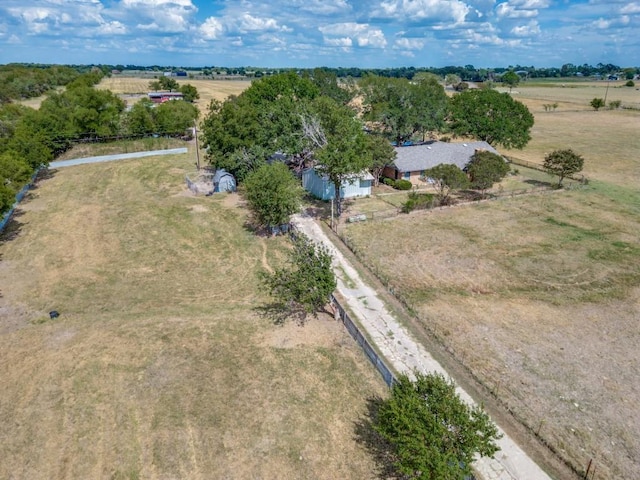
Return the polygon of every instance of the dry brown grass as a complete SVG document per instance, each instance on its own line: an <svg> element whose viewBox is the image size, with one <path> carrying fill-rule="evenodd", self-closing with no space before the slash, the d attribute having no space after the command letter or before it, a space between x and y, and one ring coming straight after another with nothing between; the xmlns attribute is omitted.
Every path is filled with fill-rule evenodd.
<svg viewBox="0 0 640 480"><path fill-rule="evenodd" d="M200 99L195 102L200 109L202 113L206 113L210 101L214 99L222 101L231 95L238 95L250 86L251 81L239 80L212 80L190 79L183 79L175 78L180 85L187 84L193 85L198 91ZM111 76L103 79L97 87L110 90L114 93L120 95L128 102L134 102L138 99L144 97L149 91L149 84L152 79L121 76Z"/></svg>
<svg viewBox="0 0 640 480"><path fill-rule="evenodd" d="M192 164L190 155L131 160L61 169L33 190L0 243L0 339L2 388L0 398L0 478L31 479L100 478L108 479L227 478L373 478L378 468L366 449L355 441L354 425L366 409L366 397L386 391L383 383L338 322L322 317L301 328L295 325L276 327L254 309L268 300L258 292L255 272L281 259L283 246L280 239L260 239L244 228L246 213L233 196L193 197L184 185L184 175ZM51 321L47 313L56 308L63 315Z"/></svg>
<svg viewBox="0 0 640 480"><path fill-rule="evenodd" d="M566 88L556 87L519 87L518 93L513 96L527 105L536 118L532 133L532 141L522 150L500 150L505 154L542 164L545 155L553 150L571 148L585 157L584 175L619 185L635 186L640 175L640 163L634 160L640 147L640 110L603 110L596 112L589 106L589 102L596 96L604 97L604 86L594 87ZM632 105L640 109L640 92L632 88L609 88L608 100L622 100L623 105ZM545 112L543 106L556 101L560 104L555 111Z"/></svg>
<svg viewBox="0 0 640 480"><path fill-rule="evenodd" d="M563 111L559 108L554 114L535 111L536 122L530 147L512 155L541 163L543 152L558 148L573 148L586 157L586 172L592 180L585 190L561 191L434 212L418 212L384 222L348 225L345 230L359 253L417 312L416 332L420 335L435 335L502 402L578 471L585 469L590 459L594 459L598 479L640 479L640 383L636 380L640 365L637 322L640 314L640 197L637 190L640 112L606 111Z"/></svg>

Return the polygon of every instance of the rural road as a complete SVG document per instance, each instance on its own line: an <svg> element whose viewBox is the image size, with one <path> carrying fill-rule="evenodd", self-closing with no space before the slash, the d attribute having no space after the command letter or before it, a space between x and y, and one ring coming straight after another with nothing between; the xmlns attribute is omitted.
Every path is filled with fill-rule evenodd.
<svg viewBox="0 0 640 480"><path fill-rule="evenodd" d="M398 372L411 373L416 370L424 373L438 372L449 378L448 374L444 369L421 344L417 342L389 311L373 289L362 281L358 273L331 241L311 216L302 214L293 216L292 221L296 227L314 241L327 247L332 254L338 285L337 289L346 300L351 311L389 365ZM493 459L484 457L475 462L474 467L481 480L552 480L502 429L499 429L503 436L497 443L501 449ZM460 397L470 404L474 404L473 400L462 388L456 387Z"/></svg>
<svg viewBox="0 0 640 480"><path fill-rule="evenodd" d="M54 161L49 163L49 168L58 168L78 165L92 163L97 163L113 161L127 159L161 155L182 154L188 152L187 148L183 147L184 148L179 148L160 150L135 152L129 153L108 155L80 158L68 160Z"/></svg>

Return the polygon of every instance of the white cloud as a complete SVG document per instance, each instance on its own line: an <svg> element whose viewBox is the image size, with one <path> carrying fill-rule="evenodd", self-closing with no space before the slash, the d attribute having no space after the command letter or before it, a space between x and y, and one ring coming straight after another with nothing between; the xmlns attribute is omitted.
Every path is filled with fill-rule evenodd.
<svg viewBox="0 0 640 480"><path fill-rule="evenodd" d="M218 39L222 35L224 31L224 27L219 19L214 17L208 17L205 21L199 28L200 32L205 39Z"/></svg>
<svg viewBox="0 0 640 480"><path fill-rule="evenodd" d="M389 0L381 3L378 14L384 17L391 17L397 20L408 21L418 21L429 19L440 22L452 21L456 23L462 23L471 9L466 3L458 0Z"/></svg>
<svg viewBox="0 0 640 480"><path fill-rule="evenodd" d="M237 30L242 33L261 31L291 31L291 29L286 26L280 26L275 18L262 18L250 15L249 13L246 13L237 20L236 26Z"/></svg>
<svg viewBox="0 0 640 480"><path fill-rule="evenodd" d="M529 18L538 16L538 11L535 9L521 9L511 5L508 2L497 5L496 12L498 18Z"/></svg>
<svg viewBox="0 0 640 480"><path fill-rule="evenodd" d="M318 15L342 14L351 10L351 6L344 0L301 0L293 2L293 6L303 11L306 11Z"/></svg>
<svg viewBox="0 0 640 480"><path fill-rule="evenodd" d="M425 43L424 40L411 38L402 37L404 38L398 38L394 43L394 49L411 50L419 50L423 48Z"/></svg>
<svg viewBox="0 0 640 480"><path fill-rule="evenodd" d="M529 37L537 35L541 33L540 27L537 21L533 20L527 24L514 27L511 31L512 34L519 37Z"/></svg>
<svg viewBox="0 0 640 480"><path fill-rule="evenodd" d="M630 16L625 15L615 18L609 19L599 18L591 24L596 28L605 30L614 27L620 27L627 26L630 22Z"/></svg>
<svg viewBox="0 0 640 480"><path fill-rule="evenodd" d="M343 47L347 48L352 46L353 44L352 39L348 37L339 37L337 38L326 38L325 40L325 44L331 46Z"/></svg>
<svg viewBox="0 0 640 480"><path fill-rule="evenodd" d="M348 38L355 42L358 46L363 47L372 46L370 47L384 48L387 43L385 36L381 29L364 24L360 24L352 22L339 23L318 27L324 38L325 44L332 44L336 37Z"/></svg>
<svg viewBox="0 0 640 480"><path fill-rule="evenodd" d="M118 21L112 21L110 22L106 22L98 26L96 33L103 35L122 35L127 33L127 29L125 25Z"/></svg>
<svg viewBox="0 0 640 480"><path fill-rule="evenodd" d="M636 2L631 2L621 8L620 13L625 14L636 14L640 13L640 3Z"/></svg>

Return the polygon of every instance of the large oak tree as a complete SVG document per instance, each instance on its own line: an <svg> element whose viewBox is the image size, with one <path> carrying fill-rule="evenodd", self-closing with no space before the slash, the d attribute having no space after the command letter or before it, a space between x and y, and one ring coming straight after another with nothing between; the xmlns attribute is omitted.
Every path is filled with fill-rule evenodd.
<svg viewBox="0 0 640 480"><path fill-rule="evenodd" d="M530 133L535 119L526 106L520 102L515 100L508 93L501 93L491 89L475 89L464 91L453 96L450 102L450 126L457 135L471 136L487 142L492 146L501 145L506 148L524 148L531 138Z"/></svg>

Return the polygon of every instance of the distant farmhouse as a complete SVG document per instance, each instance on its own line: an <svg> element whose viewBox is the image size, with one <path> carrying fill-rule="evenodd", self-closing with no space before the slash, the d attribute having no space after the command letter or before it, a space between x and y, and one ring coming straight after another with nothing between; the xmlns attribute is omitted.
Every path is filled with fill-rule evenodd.
<svg viewBox="0 0 640 480"><path fill-rule="evenodd" d="M169 92L161 91L159 92L150 92L147 94L149 99L154 103L163 103L167 101L174 100L182 100L184 95L180 92Z"/></svg>
<svg viewBox="0 0 640 480"><path fill-rule="evenodd" d="M440 164L453 164L462 169L468 164L474 154L479 151L488 151L500 155L491 145L483 141L463 143L431 142L423 144L399 147L395 147L396 157L392 164L384 169L383 176L390 178L408 180L417 185L425 175L425 170L432 168Z"/></svg>

